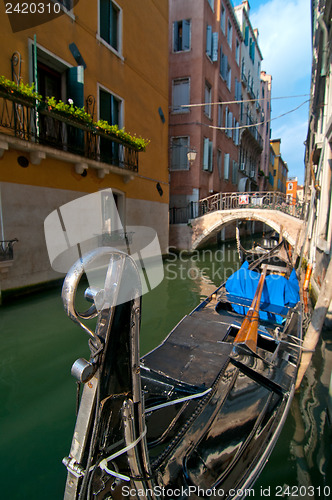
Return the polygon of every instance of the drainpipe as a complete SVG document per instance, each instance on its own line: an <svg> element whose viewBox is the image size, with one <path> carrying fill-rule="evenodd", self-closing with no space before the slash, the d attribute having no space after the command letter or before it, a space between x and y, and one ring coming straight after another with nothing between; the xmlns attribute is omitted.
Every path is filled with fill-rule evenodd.
<svg viewBox="0 0 332 500"><path fill-rule="evenodd" d="M322 30L323 35L322 60L321 71L320 75L322 76L326 76L326 63L327 59L328 43L328 30L325 23L323 19L323 14L321 14L318 18L317 20Z"/></svg>

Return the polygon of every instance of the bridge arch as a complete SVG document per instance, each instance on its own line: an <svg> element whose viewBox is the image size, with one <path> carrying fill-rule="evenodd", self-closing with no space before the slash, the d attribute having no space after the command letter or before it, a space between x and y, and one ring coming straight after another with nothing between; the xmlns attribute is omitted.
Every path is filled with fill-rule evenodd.
<svg viewBox="0 0 332 500"><path fill-rule="evenodd" d="M192 250L198 249L206 244L208 240L218 233L223 227L240 220L248 220L259 221L264 223L279 233L282 231L283 237L293 246L301 244L301 235L304 224L301 220L277 210L245 209L230 210L216 211L205 215L196 219L192 220Z"/></svg>

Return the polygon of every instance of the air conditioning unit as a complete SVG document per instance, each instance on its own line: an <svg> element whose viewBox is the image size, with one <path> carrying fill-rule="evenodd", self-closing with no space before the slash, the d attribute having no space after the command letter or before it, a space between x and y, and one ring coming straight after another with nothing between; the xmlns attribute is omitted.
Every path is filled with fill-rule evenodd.
<svg viewBox="0 0 332 500"><path fill-rule="evenodd" d="M241 163L240 166L240 171L245 171L245 163Z"/></svg>
<svg viewBox="0 0 332 500"><path fill-rule="evenodd" d="M255 177L255 170L251 170L250 173L250 177L253 178Z"/></svg>

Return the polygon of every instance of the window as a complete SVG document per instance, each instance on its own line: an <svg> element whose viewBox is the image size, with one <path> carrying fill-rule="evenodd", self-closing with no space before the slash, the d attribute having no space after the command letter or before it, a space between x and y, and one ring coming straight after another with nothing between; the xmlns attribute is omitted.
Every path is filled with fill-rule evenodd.
<svg viewBox="0 0 332 500"><path fill-rule="evenodd" d="M121 52L120 48L120 30L121 10L114 1L110 0L99 0L99 34L102 40L103 40L117 52Z"/></svg>
<svg viewBox="0 0 332 500"><path fill-rule="evenodd" d="M212 33L212 26L208 25L207 24L206 37L206 55L214 62L218 60L218 33L216 32Z"/></svg>
<svg viewBox="0 0 332 500"><path fill-rule="evenodd" d="M235 145L239 145L239 133L240 131L239 126L239 122L235 121L234 139L234 141Z"/></svg>
<svg viewBox="0 0 332 500"><path fill-rule="evenodd" d="M225 132L227 136L231 138L233 134L232 125L233 127L233 115L231 111L230 112L228 107L227 105L225 112Z"/></svg>
<svg viewBox="0 0 332 500"><path fill-rule="evenodd" d="M231 69L228 63L227 62L226 78L227 88L228 88L230 92L231 90Z"/></svg>
<svg viewBox="0 0 332 500"><path fill-rule="evenodd" d="M40 94L46 97L55 97L56 100L61 100L66 103L69 98L74 101L75 106L80 107L84 107L84 70L83 66L68 67L64 62L41 47L37 47L36 61L37 63L36 73L37 71L38 90ZM64 124L59 129L59 122L52 117L44 114L39 114L39 138L42 143L54 145L60 141L65 145L66 149L82 154L84 150L84 132ZM35 65L34 48L32 45L31 50L32 59L30 64L33 75L35 71Z"/></svg>
<svg viewBox="0 0 332 500"><path fill-rule="evenodd" d="M218 127L222 127L222 117L223 111L222 104L218 104L218 108L217 125ZM221 101L220 97L219 100L220 101Z"/></svg>
<svg viewBox="0 0 332 500"><path fill-rule="evenodd" d="M101 120L105 120L111 125L118 125L121 129L122 123L122 100L106 90L99 88L99 117ZM116 165L120 165L121 161L121 155L123 151L122 146L118 143L110 141L101 137L100 140L100 157L102 161Z"/></svg>
<svg viewBox="0 0 332 500"><path fill-rule="evenodd" d="M274 184L274 178L270 172L269 174L269 183L273 188Z"/></svg>
<svg viewBox="0 0 332 500"><path fill-rule="evenodd" d="M230 155L229 153L225 153L224 158L224 180L229 180L229 171Z"/></svg>
<svg viewBox="0 0 332 500"><path fill-rule="evenodd" d="M190 50L191 36L191 20L180 20L182 21L177 21L173 23L173 51L176 52L182 51L186 51Z"/></svg>
<svg viewBox="0 0 332 500"><path fill-rule="evenodd" d="M235 55L236 61L239 66L240 63L240 44L237 38L236 41L236 46Z"/></svg>
<svg viewBox="0 0 332 500"><path fill-rule="evenodd" d="M228 137L232 138L233 134L233 129L232 131L233 123L233 114L230 110L228 113L227 128L228 126L227 135Z"/></svg>
<svg viewBox="0 0 332 500"><path fill-rule="evenodd" d="M235 99L236 101L240 101L241 99L241 83L236 77L235 80Z"/></svg>
<svg viewBox="0 0 332 500"><path fill-rule="evenodd" d="M227 71L228 61L227 55L224 54L221 45L220 50L220 74L223 79L226 80L227 75Z"/></svg>
<svg viewBox="0 0 332 500"><path fill-rule="evenodd" d="M208 138L204 138L203 160L203 170L207 171L212 172L213 168L213 143Z"/></svg>
<svg viewBox="0 0 332 500"><path fill-rule="evenodd" d="M210 118L211 118L211 95L212 93L210 85L207 82L205 85L205 102L206 104L204 108L205 115ZM210 104L207 104L208 103Z"/></svg>
<svg viewBox="0 0 332 500"><path fill-rule="evenodd" d="M232 40L233 32L232 25L229 19L228 21L228 25L227 36L227 40L228 44L232 49Z"/></svg>
<svg viewBox="0 0 332 500"><path fill-rule="evenodd" d="M220 26L223 33L225 34L226 22L226 14L225 9L223 5L224 4L221 4L220 19Z"/></svg>
<svg viewBox="0 0 332 500"><path fill-rule="evenodd" d="M189 164L187 156L189 149L189 137L173 137L171 141L171 170L189 170Z"/></svg>
<svg viewBox="0 0 332 500"><path fill-rule="evenodd" d="M172 109L174 113L182 113L189 112L189 108L185 106L188 105L190 101L190 91L189 78L185 78L181 79L173 80Z"/></svg>
<svg viewBox="0 0 332 500"><path fill-rule="evenodd" d="M212 59L212 26L208 25L207 24L206 31L206 55Z"/></svg>

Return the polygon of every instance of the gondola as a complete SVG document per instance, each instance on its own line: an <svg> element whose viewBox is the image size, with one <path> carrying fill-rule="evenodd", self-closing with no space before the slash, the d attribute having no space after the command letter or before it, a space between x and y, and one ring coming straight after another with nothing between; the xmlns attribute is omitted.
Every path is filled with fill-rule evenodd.
<svg viewBox="0 0 332 500"><path fill-rule="evenodd" d="M242 246L240 239L240 233L239 228L240 227L236 226L236 235L237 249L239 256L240 260L242 263L245 261L251 262L267 253L278 245L279 241L279 237L276 232L273 231L271 234L263 236L259 244L254 243L250 249L247 249Z"/></svg>
<svg viewBox="0 0 332 500"><path fill-rule="evenodd" d="M64 499L149 499L202 498L211 497L228 499L239 498L252 486L266 463L282 429L292 400L301 352L302 338L301 307L298 282L285 243L281 244L251 264L245 263L224 283L180 321L161 344L139 359L139 336L141 304L138 274L133 260L123 252L109 247L99 248L82 257L71 269L64 280L62 295L65 309L71 319L80 324L89 334L90 360L79 359L73 366L72 372L83 387L70 453L63 461L68 471ZM87 311L79 313L75 304L75 295L85 267L102 257L108 262L104 289L87 289L86 296L93 303ZM123 279L130 274L131 292L122 290ZM85 321L95 317L95 331L85 326Z"/></svg>

